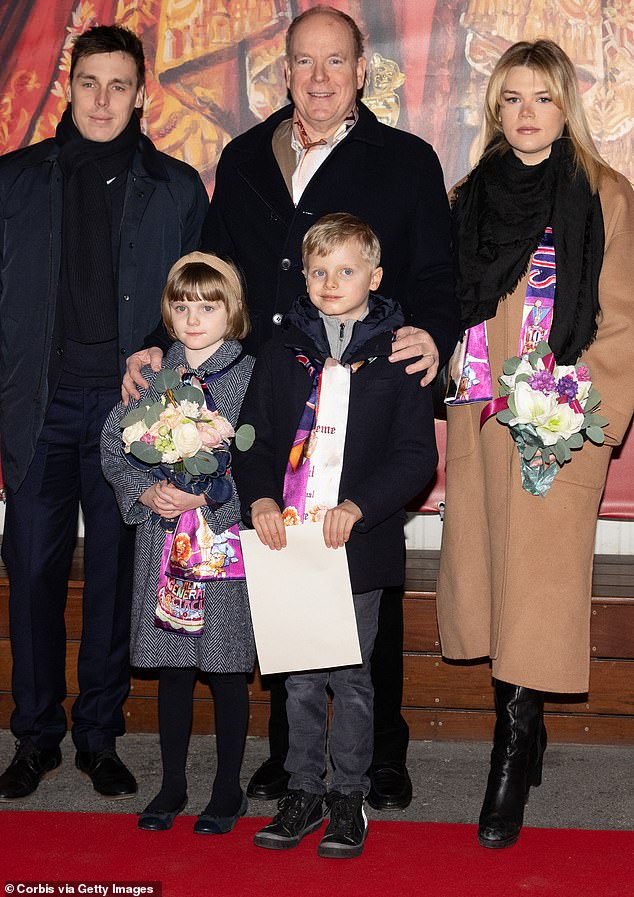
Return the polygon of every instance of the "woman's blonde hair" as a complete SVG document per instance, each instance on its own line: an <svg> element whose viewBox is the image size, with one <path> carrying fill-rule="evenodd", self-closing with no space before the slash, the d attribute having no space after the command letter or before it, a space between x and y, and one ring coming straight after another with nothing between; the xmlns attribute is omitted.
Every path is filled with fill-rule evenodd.
<svg viewBox="0 0 634 897"><path fill-rule="evenodd" d="M224 335L224 339L243 339L249 332L251 327L241 279L236 267L230 262L208 253L192 252L178 260L168 273L167 281L161 297L161 312L164 324L170 337L176 339L171 320L171 306L176 303L189 302L224 303L227 314L227 331Z"/></svg>
<svg viewBox="0 0 634 897"><path fill-rule="evenodd" d="M555 42L545 39L541 39L534 42L518 42L509 47L500 58L492 73L486 89L481 148L483 156L508 150L509 145L504 135L500 121L501 98L508 73L514 67L523 66L539 73L543 78L552 100L563 112L565 119L563 135L570 139L575 166L585 173L593 193L597 191L603 174L614 176L613 171L600 155L592 137L583 107L574 65L564 51Z"/></svg>

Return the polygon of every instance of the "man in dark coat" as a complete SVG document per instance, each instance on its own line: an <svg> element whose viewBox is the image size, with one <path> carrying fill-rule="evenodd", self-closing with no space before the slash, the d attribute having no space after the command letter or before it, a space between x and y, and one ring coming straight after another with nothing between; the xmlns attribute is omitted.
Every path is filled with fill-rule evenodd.
<svg viewBox="0 0 634 897"><path fill-rule="evenodd" d="M432 147L416 136L382 125L356 97L366 78L362 35L352 18L330 7L317 6L293 20L287 34L286 80L293 102L230 143L220 158L213 197L203 231L202 246L231 258L243 269L254 333L246 346L255 353L304 287L300 246L307 229L327 212L347 211L368 222L382 245L383 291L399 301L407 321L399 331L391 360L414 359L406 369L426 386L455 346L459 328L451 271L448 205L440 165ZM406 807L411 798L411 786L405 764L409 730L400 713L402 690L402 603L399 596L386 591L382 600L379 630L373 656L375 695L375 747L368 803L379 809ZM255 774L248 787L250 797L278 798L286 783L283 762L287 746L283 678L271 677L270 759ZM139 378L137 361L124 382L130 392ZM155 361L149 352L138 361Z"/></svg>
<svg viewBox="0 0 634 897"><path fill-rule="evenodd" d="M42 777L61 763L60 745L66 730L65 634L64 613L69 569L77 533L78 506L85 518L83 617L78 667L79 694L72 709L76 764L102 796L130 798L136 791L135 779L115 753L115 739L125 731L122 707L129 685L128 644L134 533L123 526L112 491L101 473L99 442L103 421L119 397L119 381L126 356L143 344L159 313L159 302L167 271L179 255L197 247L208 200L202 182L194 169L159 152L140 131L139 116L144 94L144 54L140 40L126 28L98 25L77 38L72 52L66 111L53 138L0 158L0 424L7 505L2 553L9 573L14 710L10 725L19 743L12 763L0 778L0 800L20 799L34 791Z"/></svg>

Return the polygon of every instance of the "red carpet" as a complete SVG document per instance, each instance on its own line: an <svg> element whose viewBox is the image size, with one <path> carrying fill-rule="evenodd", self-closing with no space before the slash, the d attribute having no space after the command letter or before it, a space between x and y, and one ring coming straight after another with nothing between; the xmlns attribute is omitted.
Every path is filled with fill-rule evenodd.
<svg viewBox="0 0 634 897"><path fill-rule="evenodd" d="M414 894L423 897L634 897L634 831L597 831L525 829L516 847L500 851L484 850L475 843L475 826L400 822L372 822L364 854L356 860L323 860L316 856L317 835L308 836L297 849L285 852L266 851L252 845L252 836L263 820L244 818L230 835L222 836L193 836L193 817L179 817L170 833L138 832L135 816L111 814L0 812L0 817L0 895L11 892L4 882L56 882L53 890L38 893L91 893L112 897L112 890L88 890L77 882L106 883L162 881L162 897L325 897L407 897ZM14 893L37 893L16 887ZM61 885L74 882L74 892Z"/></svg>

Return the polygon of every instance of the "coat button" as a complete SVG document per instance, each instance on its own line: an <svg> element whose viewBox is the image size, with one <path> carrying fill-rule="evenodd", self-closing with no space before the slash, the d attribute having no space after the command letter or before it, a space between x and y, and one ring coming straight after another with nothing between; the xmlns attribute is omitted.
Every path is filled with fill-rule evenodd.
<svg viewBox="0 0 634 897"><path fill-rule="evenodd" d="M281 313L275 313L272 318L272 322L276 325L277 325L281 324L283 316Z"/></svg>
<svg viewBox="0 0 634 897"><path fill-rule="evenodd" d="M130 295L128 294L124 294L122 298L123 300L123 301L127 302L130 301Z"/></svg>
<svg viewBox="0 0 634 897"><path fill-rule="evenodd" d="M284 258L281 263L281 266L282 270L287 271L291 268L291 260L287 258Z"/></svg>
<svg viewBox="0 0 634 897"><path fill-rule="evenodd" d="M57 355L61 357L62 356L64 355L64 348L60 346L59 345L56 349L56 351Z"/></svg>

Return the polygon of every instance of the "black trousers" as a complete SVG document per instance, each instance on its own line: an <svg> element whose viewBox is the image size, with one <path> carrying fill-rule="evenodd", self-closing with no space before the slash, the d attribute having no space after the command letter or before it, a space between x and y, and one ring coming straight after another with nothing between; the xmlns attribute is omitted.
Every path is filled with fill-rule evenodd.
<svg viewBox="0 0 634 897"><path fill-rule="evenodd" d="M78 665L79 694L72 707L73 739L78 750L97 751L113 745L116 736L124 733L123 703L129 690L129 628L134 555L134 529L123 525L113 492L102 473L100 459L100 435L105 418L120 398L119 390L59 386L50 407L25 480L17 491L8 490L2 554L10 579L10 631L13 660L12 690L16 706L11 718L11 729L17 738L30 739L40 748L55 748L63 738L68 724L62 702L66 696L65 666L66 632L64 619L69 571L77 535L78 511L80 504L85 518L83 619Z"/></svg>
<svg viewBox="0 0 634 897"><path fill-rule="evenodd" d="M374 743L373 764L384 763L405 764L409 737L409 728L401 713L403 681L403 609L401 589L385 589L381 599L378 628L371 660L372 681L374 688ZM269 724L270 756L284 760L288 750L288 722L286 712L286 675L275 675L264 678L264 683L270 687L271 706Z"/></svg>

